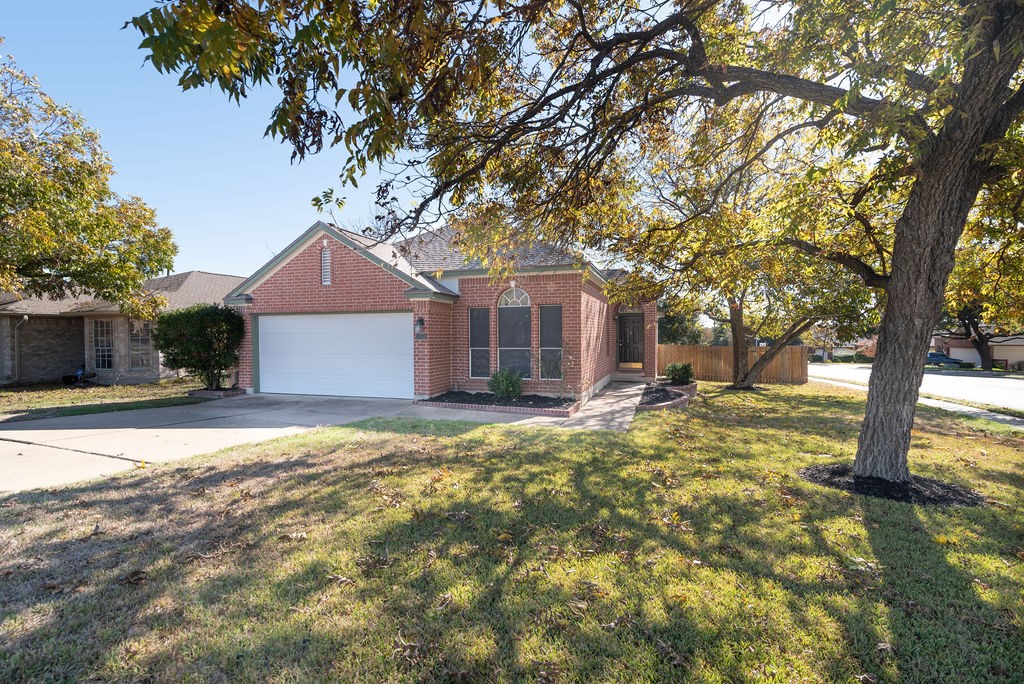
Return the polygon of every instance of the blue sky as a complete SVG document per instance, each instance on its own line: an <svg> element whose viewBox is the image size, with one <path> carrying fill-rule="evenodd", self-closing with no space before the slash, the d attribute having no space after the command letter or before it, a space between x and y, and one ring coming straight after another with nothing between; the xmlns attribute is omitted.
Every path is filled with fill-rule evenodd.
<svg viewBox="0 0 1024 684"><path fill-rule="evenodd" d="M320 217L330 221L311 207L309 199L335 184L345 150L329 150L294 166L289 162L291 147L262 136L276 97L271 89L235 104L219 91L205 90L182 92L174 75L161 74L143 61L144 53L136 48L142 37L131 28L121 30L124 22L155 4L130 0L24 2L0 0L0 36L5 37L1 51L13 55L21 69L37 77L47 94L81 112L91 127L98 130L117 173L112 186L121 195L137 195L157 210L159 221L173 230L179 249L174 270L202 270L248 276ZM368 180L357 190L346 189L347 207L336 217L342 224L372 216L372 182Z"/></svg>

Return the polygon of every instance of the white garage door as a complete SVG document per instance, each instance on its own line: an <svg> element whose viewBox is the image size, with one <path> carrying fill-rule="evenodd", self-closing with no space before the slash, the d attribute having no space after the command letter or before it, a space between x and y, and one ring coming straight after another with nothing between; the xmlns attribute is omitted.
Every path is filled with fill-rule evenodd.
<svg viewBox="0 0 1024 684"><path fill-rule="evenodd" d="M259 392L345 396L413 398L413 322L411 313L371 313L367 314L328 314L260 316L258 326Z"/></svg>

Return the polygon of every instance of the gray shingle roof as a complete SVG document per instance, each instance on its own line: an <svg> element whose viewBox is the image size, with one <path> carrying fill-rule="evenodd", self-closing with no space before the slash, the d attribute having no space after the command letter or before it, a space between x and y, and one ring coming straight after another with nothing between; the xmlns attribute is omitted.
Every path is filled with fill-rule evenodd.
<svg viewBox="0 0 1024 684"><path fill-rule="evenodd" d="M165 310L173 310L201 303L221 303L224 297L245 279L241 277L197 271L187 271L144 281L144 288L152 293L164 296L168 302ZM39 298L34 297L19 299L13 293L1 293L0 298L0 315L47 315L97 313L120 313L117 305L87 296L61 299Z"/></svg>
<svg viewBox="0 0 1024 684"><path fill-rule="evenodd" d="M420 273L433 273L440 271L480 270L485 268L478 260L469 258L452 245L456 234L452 229L446 227L433 231L425 231L417 235L398 242L394 245ZM578 265L578 260L571 252L554 245L537 243L532 246L515 250L509 255L519 269L558 266L570 267Z"/></svg>

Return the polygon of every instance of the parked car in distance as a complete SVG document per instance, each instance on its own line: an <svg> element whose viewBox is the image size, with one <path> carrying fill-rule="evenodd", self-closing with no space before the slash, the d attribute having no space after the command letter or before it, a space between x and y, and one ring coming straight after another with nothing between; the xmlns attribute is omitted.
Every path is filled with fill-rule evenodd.
<svg viewBox="0 0 1024 684"><path fill-rule="evenodd" d="M927 354L926 365L941 365L949 363L959 365L960 361L961 360L950 357L942 352L930 352Z"/></svg>

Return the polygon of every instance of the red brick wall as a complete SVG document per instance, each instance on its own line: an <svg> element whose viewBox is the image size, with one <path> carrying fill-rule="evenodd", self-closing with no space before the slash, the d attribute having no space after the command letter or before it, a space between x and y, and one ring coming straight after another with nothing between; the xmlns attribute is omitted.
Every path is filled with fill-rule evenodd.
<svg viewBox="0 0 1024 684"><path fill-rule="evenodd" d="M524 392L558 393L563 392L580 393L582 379L587 373L582 373L581 306L581 277L578 273L523 274L515 277L516 285L530 295L531 315L531 335L532 379L522 381ZM460 278L460 297L452 311L452 388L477 392L487 389L487 379L469 378L469 308L484 307L490 308L491 373L498 369L497 299L510 286L507 280L492 285L489 277ZM540 337L539 330L540 305L561 305L563 329L563 380L539 380Z"/></svg>
<svg viewBox="0 0 1024 684"><path fill-rule="evenodd" d="M252 365L252 315L274 313L313 313L411 311L414 304L403 296L409 285L332 238L326 237L331 253L331 285L321 285L321 252L324 244L321 236L299 252L252 291L253 303L240 309L246 319L246 334L240 350L239 371L239 387L253 388Z"/></svg>
<svg viewBox="0 0 1024 684"><path fill-rule="evenodd" d="M420 399L444 393L450 389L452 378L452 346L451 342L453 305L445 302L417 300L413 302L413 321L423 318L426 337L414 339L414 366L416 370L414 381L414 395Z"/></svg>
<svg viewBox="0 0 1024 684"><path fill-rule="evenodd" d="M595 384L614 371L616 347L615 340L615 325L612 308L602 290L597 284L588 281L582 285L581 304L582 315L581 324L582 340L580 361L582 386L584 390Z"/></svg>

